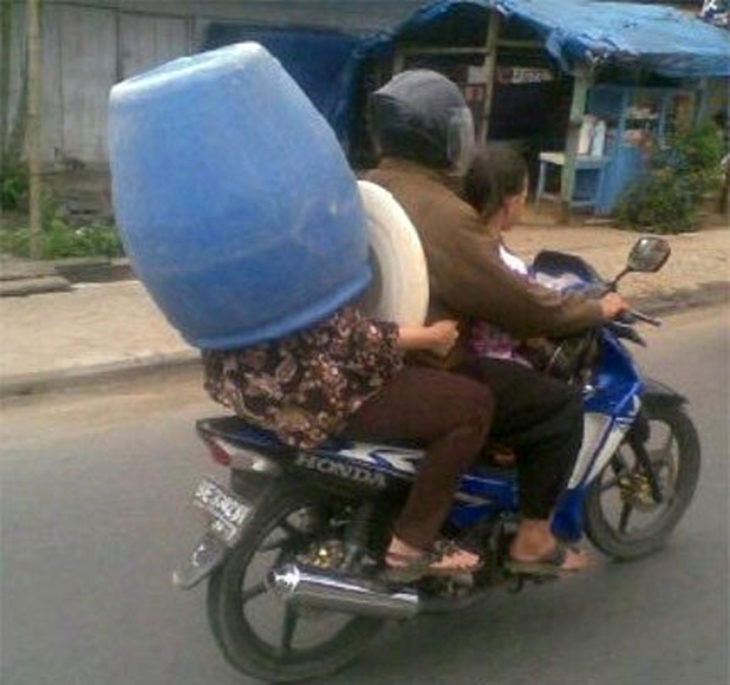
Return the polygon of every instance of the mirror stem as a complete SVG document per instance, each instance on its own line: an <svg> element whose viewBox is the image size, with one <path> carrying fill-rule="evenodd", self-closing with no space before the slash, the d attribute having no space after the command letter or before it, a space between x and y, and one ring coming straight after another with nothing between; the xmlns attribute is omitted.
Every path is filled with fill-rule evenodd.
<svg viewBox="0 0 730 685"><path fill-rule="evenodd" d="M618 283L625 275L631 272L631 269L627 267L622 270L608 286L611 292L616 292Z"/></svg>

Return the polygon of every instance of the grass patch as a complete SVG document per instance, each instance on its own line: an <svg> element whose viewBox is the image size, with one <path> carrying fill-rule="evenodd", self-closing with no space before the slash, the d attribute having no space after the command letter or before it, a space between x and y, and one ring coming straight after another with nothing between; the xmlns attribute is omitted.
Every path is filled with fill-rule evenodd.
<svg viewBox="0 0 730 685"><path fill-rule="evenodd" d="M112 223L100 221L77 227L72 226L61 217L55 216L44 223L40 238L40 258L45 259L56 259L72 257L82 257L101 256L111 258L123 256L124 252L122 242L116 227ZM30 257L30 230L26 227L0 231L0 252L20 257Z"/></svg>

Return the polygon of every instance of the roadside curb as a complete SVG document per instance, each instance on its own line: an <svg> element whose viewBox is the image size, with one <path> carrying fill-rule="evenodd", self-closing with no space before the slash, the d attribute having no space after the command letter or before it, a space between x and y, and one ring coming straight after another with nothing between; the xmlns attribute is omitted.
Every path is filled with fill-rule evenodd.
<svg viewBox="0 0 730 685"><path fill-rule="evenodd" d="M715 281L702 284L694 288L687 288L677 289L669 293L655 294L644 297L631 298L631 304L636 309L655 316L674 314L695 308L717 305L730 302L730 281Z"/></svg>
<svg viewBox="0 0 730 685"><path fill-rule="evenodd" d="M168 353L158 353L106 363L84 366L75 366L48 372L36 372L0 378L0 398L37 395L45 393L117 381L140 379L155 374L193 368L200 365L200 354L195 348ZM676 314L692 309L717 305L730 302L730 282L719 281L705 284L696 288L679 289L672 292L635 298L632 302L636 309L655 316Z"/></svg>
<svg viewBox="0 0 730 685"><path fill-rule="evenodd" d="M65 277L58 275L54 276L46 276L34 278L10 279L6 279L0 280L0 297L20 297L46 293L61 292L67 292L72 289L71 284Z"/></svg>
<svg viewBox="0 0 730 685"><path fill-rule="evenodd" d="M37 372L8 376L0 379L0 398L35 395L56 391L95 385L109 382L129 380L145 377L162 372L194 367L200 365L200 353L196 350L192 349L169 353L160 353L106 363L84 366L75 366L47 372Z"/></svg>

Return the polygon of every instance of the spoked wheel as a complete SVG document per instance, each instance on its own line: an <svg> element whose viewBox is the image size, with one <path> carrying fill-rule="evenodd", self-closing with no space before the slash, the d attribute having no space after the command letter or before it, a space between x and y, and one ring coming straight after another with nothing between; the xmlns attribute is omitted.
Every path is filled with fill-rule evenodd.
<svg viewBox="0 0 730 685"><path fill-rule="evenodd" d="M586 499L586 531L589 538L603 553L618 559L633 559L649 553L662 546L690 503L697 485L700 463L700 447L696 431L689 417L678 407L651 407L646 413L650 431L645 447L654 470L663 501L657 503L653 497L651 483L631 446L625 441L603 471L590 487Z"/></svg>
<svg viewBox="0 0 730 685"><path fill-rule="evenodd" d="M241 541L211 578L208 590L208 616L212 631L227 660L240 671L269 682L285 682L328 675L353 660L382 625L382 620L320 610L289 608L267 588L265 580L269 570L289 562L298 561L312 565L337 568L344 555L343 537L349 511L345 503L334 503L297 490L281 493L258 512Z"/></svg>

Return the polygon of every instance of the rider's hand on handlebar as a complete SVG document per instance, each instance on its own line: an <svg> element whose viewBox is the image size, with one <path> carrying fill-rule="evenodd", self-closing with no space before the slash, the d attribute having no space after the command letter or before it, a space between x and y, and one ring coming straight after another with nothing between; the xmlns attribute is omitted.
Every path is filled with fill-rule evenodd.
<svg viewBox="0 0 730 685"><path fill-rule="evenodd" d="M431 341L430 350L435 354L442 357L446 357L455 345L459 335L458 326L458 322L454 320L440 320L426 327L430 341Z"/></svg>
<svg viewBox="0 0 730 685"><path fill-rule="evenodd" d="M613 320L621 314L630 310L630 306L619 294L611 292L601 298L600 302L602 309L604 320Z"/></svg>

